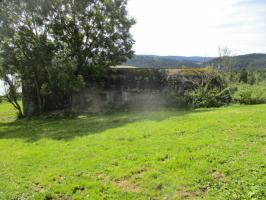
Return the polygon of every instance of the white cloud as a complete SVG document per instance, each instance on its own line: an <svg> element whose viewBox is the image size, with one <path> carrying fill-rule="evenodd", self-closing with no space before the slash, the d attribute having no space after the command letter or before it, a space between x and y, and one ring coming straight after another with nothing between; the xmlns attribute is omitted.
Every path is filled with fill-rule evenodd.
<svg viewBox="0 0 266 200"><path fill-rule="evenodd" d="M266 41L263 36L266 28L264 25L266 4L259 4L247 2L246 0L191 0L129 0L129 14L137 19L137 23L132 29L132 33L136 41L135 50L138 54L180 55L192 55L213 56L217 56L217 50L219 45L238 50L239 53L262 52L266 52Z"/></svg>

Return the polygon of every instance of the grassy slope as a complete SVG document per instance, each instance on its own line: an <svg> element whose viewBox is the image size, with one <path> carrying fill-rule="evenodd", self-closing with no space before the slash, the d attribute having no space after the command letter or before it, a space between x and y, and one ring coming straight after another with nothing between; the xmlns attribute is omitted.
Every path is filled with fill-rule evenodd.
<svg viewBox="0 0 266 200"><path fill-rule="evenodd" d="M0 104L0 199L150 199L195 199L199 198L210 199L265 199L265 181L266 129L266 105L252 106L232 106L228 108L200 110L189 112L172 110L151 112L133 113L125 113L91 116L81 116L71 119L37 119L14 121L14 111L6 104Z"/></svg>

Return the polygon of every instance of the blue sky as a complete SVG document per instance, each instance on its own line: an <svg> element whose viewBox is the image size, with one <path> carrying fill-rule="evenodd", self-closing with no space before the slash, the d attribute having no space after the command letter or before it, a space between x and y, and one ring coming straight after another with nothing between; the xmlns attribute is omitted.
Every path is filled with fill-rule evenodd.
<svg viewBox="0 0 266 200"><path fill-rule="evenodd" d="M242 54L258 52L266 53L266 0L129 0L129 9L130 15L136 18L137 24L132 28L132 33L136 43L134 48L137 54L177 55L194 56L194 55L207 56L218 56L218 46L227 47L233 50L235 54Z"/></svg>

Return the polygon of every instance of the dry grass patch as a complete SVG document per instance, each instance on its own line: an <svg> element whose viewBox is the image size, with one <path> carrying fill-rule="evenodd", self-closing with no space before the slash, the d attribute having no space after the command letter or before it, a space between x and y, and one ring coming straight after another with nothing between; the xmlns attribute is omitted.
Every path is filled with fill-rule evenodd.
<svg viewBox="0 0 266 200"><path fill-rule="evenodd" d="M224 174L219 172L215 170L214 170L211 175L212 178L218 181L221 181L225 179L225 175Z"/></svg>
<svg viewBox="0 0 266 200"><path fill-rule="evenodd" d="M137 193L138 193L142 191L142 189L135 184L134 184L128 180L124 179L123 180L119 180L114 183L122 190L126 192Z"/></svg>
<svg viewBox="0 0 266 200"><path fill-rule="evenodd" d="M201 191L193 191L186 188L183 188L178 191L179 192L174 193L172 200L173 198L173 200L182 199L194 199L199 197L203 195L203 192Z"/></svg>

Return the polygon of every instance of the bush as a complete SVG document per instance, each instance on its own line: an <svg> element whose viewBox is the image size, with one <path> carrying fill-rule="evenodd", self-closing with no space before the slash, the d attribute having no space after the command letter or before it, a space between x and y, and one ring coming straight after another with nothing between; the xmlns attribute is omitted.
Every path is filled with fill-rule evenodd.
<svg viewBox="0 0 266 200"><path fill-rule="evenodd" d="M230 88L227 88L227 83L225 75L215 70L210 69L209 73L205 75L200 84L199 84L191 91L186 92L185 96L187 104L195 108L204 107L218 107L226 105L232 102L232 92Z"/></svg>
<svg viewBox="0 0 266 200"><path fill-rule="evenodd" d="M4 102L5 101L5 97L4 96L0 96L0 103Z"/></svg>
<svg viewBox="0 0 266 200"><path fill-rule="evenodd" d="M203 88L198 88L198 89L191 91L186 94L186 98L188 103L189 104L196 108L203 107L218 107L223 106L228 104L232 101L231 92L229 88L226 88L222 90L218 88L207 89Z"/></svg>
<svg viewBox="0 0 266 200"><path fill-rule="evenodd" d="M256 85L242 84L237 86L237 91L234 93L233 98L235 102L243 104L250 104L248 105L255 104L259 104L266 103L266 86L262 85Z"/></svg>

